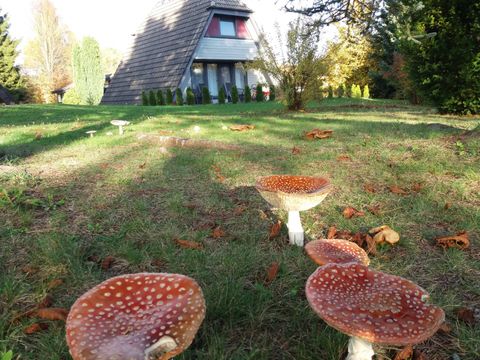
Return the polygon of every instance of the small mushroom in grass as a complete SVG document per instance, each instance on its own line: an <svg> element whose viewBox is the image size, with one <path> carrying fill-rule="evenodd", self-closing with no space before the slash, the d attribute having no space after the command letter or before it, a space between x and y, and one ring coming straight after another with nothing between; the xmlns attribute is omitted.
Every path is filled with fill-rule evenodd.
<svg viewBox="0 0 480 360"><path fill-rule="evenodd" d="M322 239L309 242L305 247L306 252L313 261L319 265L323 265L331 263L352 263L350 262L360 263L368 266L370 262L368 255L363 249L356 244L350 241L337 239Z"/></svg>
<svg viewBox="0 0 480 360"><path fill-rule="evenodd" d="M275 207L288 211L288 226L290 243L300 246L304 246L304 231L302 226L299 212L308 210L316 206L322 202L331 190L330 182L327 179L320 177L298 176L286 175L276 175L259 178L255 186L265 200Z"/></svg>
<svg viewBox="0 0 480 360"><path fill-rule="evenodd" d="M88 131L85 133L88 134L91 138L95 136L93 135L98 131L92 130Z"/></svg>
<svg viewBox="0 0 480 360"><path fill-rule="evenodd" d="M115 359L142 360L168 360L184 351L192 342L205 316L205 304L201 288L193 279L182 275L158 273L143 273L119 276L108 280L98 285L80 297L71 308L66 325L66 338L73 360L111 360Z"/></svg>
<svg viewBox="0 0 480 360"><path fill-rule="evenodd" d="M370 234L374 235L374 239L377 244L380 244L386 242L392 245L396 244L400 239L400 235L388 226L386 225L382 225L384 226L377 227L370 230L369 231Z"/></svg>
<svg viewBox="0 0 480 360"><path fill-rule="evenodd" d="M373 270L364 265L355 263L347 264L329 264L318 268L309 278L306 285L306 296L311 307L326 323L351 337L349 343L347 360L370 360L374 354L372 343L384 345L396 345L403 346L416 344L425 341L435 333L444 321L445 315L441 308L426 303L429 297L427 292L412 282L403 278Z"/></svg>
<svg viewBox="0 0 480 360"><path fill-rule="evenodd" d="M124 126L128 126L130 123L130 122L123 120L112 120L111 123L112 125L120 127L119 128L119 134L122 135L124 134L124 130L123 128Z"/></svg>

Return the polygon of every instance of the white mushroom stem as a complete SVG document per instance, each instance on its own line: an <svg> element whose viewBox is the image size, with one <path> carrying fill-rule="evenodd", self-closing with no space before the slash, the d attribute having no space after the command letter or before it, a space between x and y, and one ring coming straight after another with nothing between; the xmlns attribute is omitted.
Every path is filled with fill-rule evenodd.
<svg viewBox="0 0 480 360"><path fill-rule="evenodd" d="M174 339L168 336L164 336L158 341L147 349L145 351L145 360L152 360L157 359L162 355L167 353L173 350L177 347L177 345Z"/></svg>
<svg viewBox="0 0 480 360"><path fill-rule="evenodd" d="M348 348L348 354L345 360L371 360L374 354L373 348L371 343L360 338L356 337L350 337Z"/></svg>
<svg viewBox="0 0 480 360"><path fill-rule="evenodd" d="M287 227L288 227L290 243L293 245L297 245L303 247L304 245L304 230L301 223L300 215L299 211L289 211L288 216L288 220Z"/></svg>
<svg viewBox="0 0 480 360"><path fill-rule="evenodd" d="M123 125L119 125L119 134L121 135L125 134L124 133Z"/></svg>

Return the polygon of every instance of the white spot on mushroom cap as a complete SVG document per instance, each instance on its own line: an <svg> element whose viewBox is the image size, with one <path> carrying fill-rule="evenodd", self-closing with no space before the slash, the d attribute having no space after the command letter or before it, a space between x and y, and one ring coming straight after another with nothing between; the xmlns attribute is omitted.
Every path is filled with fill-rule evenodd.
<svg viewBox="0 0 480 360"><path fill-rule="evenodd" d="M179 346L174 352L179 353L190 345L205 315L205 303L201 289L194 280L183 275L161 274L145 274L126 275L110 279L92 289L80 297L72 307L67 320L67 339L72 357L76 360L110 359L115 358L144 360L144 351L166 335L172 337ZM174 285L166 289L165 283ZM130 300L126 301L127 296Z"/></svg>
<svg viewBox="0 0 480 360"><path fill-rule="evenodd" d="M444 311L438 307L425 303L424 298L427 292L412 282L403 278L373 270L361 264L349 263L351 264L328 264L320 268L309 277L306 286L306 294L310 305L317 314L331 326L346 334L359 337L371 342L386 345L403 345L414 344L424 341L434 334L444 320Z"/></svg>

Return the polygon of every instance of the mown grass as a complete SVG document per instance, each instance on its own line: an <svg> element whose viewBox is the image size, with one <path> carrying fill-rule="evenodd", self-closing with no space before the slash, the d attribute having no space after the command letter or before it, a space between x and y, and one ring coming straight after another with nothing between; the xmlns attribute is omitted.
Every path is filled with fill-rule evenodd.
<svg viewBox="0 0 480 360"><path fill-rule="evenodd" d="M63 323L51 323L48 330L28 336L22 330L35 320L27 317L12 321L16 316L32 308L48 293L54 297L54 306L69 307L79 295L101 281L118 274L144 271L182 273L196 278L204 290L208 309L206 318L192 346L178 359L340 359L348 338L324 324L309 308L304 295L304 283L315 268L300 249L288 245L285 227L279 239L268 240L270 226L279 219L286 222L286 212L271 210L253 188L257 176L282 173L329 176L335 191L318 207L301 215L309 239L325 236L328 227L335 224L338 228L358 232L387 223L402 235L398 247L383 247L370 266L411 279L431 292L433 302L442 305L453 328L451 334L439 334L418 348L434 360L448 359L455 353L468 360L480 358L480 330L457 320L456 309L480 304L480 244L478 235L480 220L480 135L461 135L479 125L479 119L441 116L428 108L412 107L400 102L334 99L312 105L303 113L287 113L280 104L183 107L108 107L24 106L0 108L0 188L16 199L0 203L0 352L11 349L23 359L68 359ZM164 148L154 141L138 140L138 134L166 135L220 141L242 147L238 150ZM473 245L466 252L436 248L434 237L468 230ZM378 203L382 214L344 220L340 211L347 205L362 210ZM305 140L302 132L315 128L335 130L333 139L311 142ZM386 190L390 184L409 189L416 183L424 184L422 190L401 197ZM173 239L196 240L205 245L204 251L178 248ZM279 275L269 286L264 281L267 269L275 260L281 264ZM116 118L132 121L123 138L109 122ZM254 131L237 133L224 129L233 124L255 124ZM225 237L214 239L207 224L214 223L225 231ZM111 268L104 271L98 263L108 255L116 258ZM374 184L379 190L373 194L365 191L364 184ZM51 280L62 279L62 284L50 290ZM391 349L377 348L388 360ZM337 161L338 155L348 155L352 161ZM86 130L98 130L94 138L87 137ZM216 175L215 167L219 167L224 180ZM297 155L291 154L294 146L302 151ZM234 211L241 205L247 209L241 213Z"/></svg>

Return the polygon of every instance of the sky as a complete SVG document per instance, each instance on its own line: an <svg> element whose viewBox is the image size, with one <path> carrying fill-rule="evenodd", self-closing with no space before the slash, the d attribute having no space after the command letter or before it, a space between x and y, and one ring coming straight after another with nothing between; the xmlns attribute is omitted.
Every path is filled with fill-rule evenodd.
<svg viewBox="0 0 480 360"><path fill-rule="evenodd" d="M126 50L133 34L158 0L51 0L55 7L61 22L65 25L80 39L86 36L92 36L97 39L102 47L114 48L122 51ZM0 7L2 11L8 13L11 25L10 32L13 37L20 40L20 50L24 48L27 43L33 36L33 0L0 0ZM244 0L255 11L256 21L269 29L276 21L284 27L293 16L280 11L280 5L275 4L277 0Z"/></svg>

